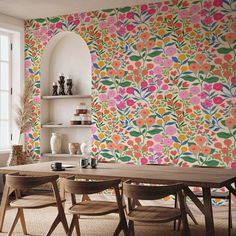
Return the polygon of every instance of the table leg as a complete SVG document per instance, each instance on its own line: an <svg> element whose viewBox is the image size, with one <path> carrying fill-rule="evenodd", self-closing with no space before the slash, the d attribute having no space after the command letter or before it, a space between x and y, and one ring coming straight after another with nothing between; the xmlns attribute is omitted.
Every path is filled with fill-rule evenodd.
<svg viewBox="0 0 236 236"><path fill-rule="evenodd" d="M215 236L215 232L214 225L213 215L211 199L211 193L210 188L204 187L203 188L203 198L205 209L205 220L206 232L206 236Z"/></svg>
<svg viewBox="0 0 236 236"><path fill-rule="evenodd" d="M5 216L6 208L8 204L9 198L9 196L13 191L10 192L10 187L8 187L5 183L4 188L1 202L0 209L0 232L2 232L3 225Z"/></svg>

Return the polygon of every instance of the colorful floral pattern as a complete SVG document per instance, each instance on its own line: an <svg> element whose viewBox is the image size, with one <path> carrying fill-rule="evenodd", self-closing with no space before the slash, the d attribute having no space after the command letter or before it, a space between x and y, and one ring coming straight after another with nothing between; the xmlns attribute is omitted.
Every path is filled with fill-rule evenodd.
<svg viewBox="0 0 236 236"><path fill-rule="evenodd" d="M114 160L138 164L170 162L185 167L195 164L218 166L235 166L236 156L236 27L235 5L232 0L174 0L160 2L153 4L113 9L41 19L27 21L25 37L26 49L25 63L26 71L26 78L34 80L35 84L34 97L35 102L32 113L33 127L26 137L28 152L35 159L39 159L40 155L40 72L41 56L45 47L52 37L63 31L71 31L79 34L86 42L90 50L93 66L92 76L93 94L93 125L92 129L93 139L93 154L100 159Z"/></svg>

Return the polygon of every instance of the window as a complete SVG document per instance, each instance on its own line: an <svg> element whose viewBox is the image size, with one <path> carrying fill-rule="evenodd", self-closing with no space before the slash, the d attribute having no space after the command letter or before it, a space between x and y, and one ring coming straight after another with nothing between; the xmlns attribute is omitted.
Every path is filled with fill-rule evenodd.
<svg viewBox="0 0 236 236"><path fill-rule="evenodd" d="M11 142L11 35L5 32L0 32L0 150L5 150L10 148Z"/></svg>

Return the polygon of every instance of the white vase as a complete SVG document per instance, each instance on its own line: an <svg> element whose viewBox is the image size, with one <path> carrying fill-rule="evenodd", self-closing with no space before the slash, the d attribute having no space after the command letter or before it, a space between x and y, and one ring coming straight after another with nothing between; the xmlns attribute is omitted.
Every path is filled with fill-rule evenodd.
<svg viewBox="0 0 236 236"><path fill-rule="evenodd" d="M82 155L86 156L90 156L91 154L91 145L89 141L82 143L81 146L80 145Z"/></svg>
<svg viewBox="0 0 236 236"><path fill-rule="evenodd" d="M60 154L61 152L61 134L57 133L52 133L51 140L50 138L50 143L52 154Z"/></svg>

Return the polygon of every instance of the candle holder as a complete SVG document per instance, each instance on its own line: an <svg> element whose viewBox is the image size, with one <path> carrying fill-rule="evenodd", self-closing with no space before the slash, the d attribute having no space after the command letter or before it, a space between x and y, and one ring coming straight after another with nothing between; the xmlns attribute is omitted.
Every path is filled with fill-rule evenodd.
<svg viewBox="0 0 236 236"><path fill-rule="evenodd" d="M66 80L67 82L66 81L67 89L67 93L65 94L69 95L73 95L72 92L72 79L68 79Z"/></svg>
<svg viewBox="0 0 236 236"><path fill-rule="evenodd" d="M64 87L65 81L65 77L62 73L59 77L58 84L59 82L59 95L65 95L65 91Z"/></svg>
<svg viewBox="0 0 236 236"><path fill-rule="evenodd" d="M57 82L54 82L53 85L53 90L52 94L53 96L57 96L58 94L57 89L58 91L58 87Z"/></svg>

